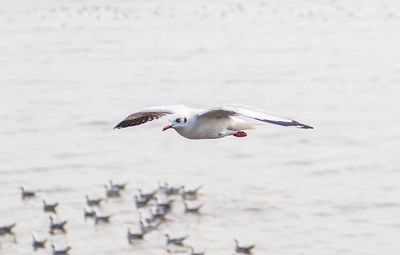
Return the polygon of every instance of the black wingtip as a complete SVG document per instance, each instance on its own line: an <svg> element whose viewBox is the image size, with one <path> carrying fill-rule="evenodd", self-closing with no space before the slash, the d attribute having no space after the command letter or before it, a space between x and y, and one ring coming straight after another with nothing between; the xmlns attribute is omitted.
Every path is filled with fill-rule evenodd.
<svg viewBox="0 0 400 255"><path fill-rule="evenodd" d="M299 125L299 128L306 129L314 129L314 127L307 125L303 124L302 123L300 127Z"/></svg>

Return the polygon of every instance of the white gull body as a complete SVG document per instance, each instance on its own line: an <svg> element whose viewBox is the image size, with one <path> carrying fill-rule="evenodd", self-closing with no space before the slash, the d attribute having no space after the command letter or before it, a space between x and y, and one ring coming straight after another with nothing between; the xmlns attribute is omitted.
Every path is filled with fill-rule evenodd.
<svg viewBox="0 0 400 255"><path fill-rule="evenodd" d="M211 108L207 110L190 108L182 105L153 107L145 108L129 115L113 128L118 129L127 127L140 125L149 121L160 118L164 116L171 115L170 124L164 127L162 131L172 128L176 130L181 136L191 139L214 139L232 135L239 137L243 137L247 134L242 130L252 129L264 123L274 124L284 126L292 126L304 129L312 129L313 127L298 122L288 118L275 115L268 113L263 110L254 107L231 104L229 105L222 105Z"/></svg>

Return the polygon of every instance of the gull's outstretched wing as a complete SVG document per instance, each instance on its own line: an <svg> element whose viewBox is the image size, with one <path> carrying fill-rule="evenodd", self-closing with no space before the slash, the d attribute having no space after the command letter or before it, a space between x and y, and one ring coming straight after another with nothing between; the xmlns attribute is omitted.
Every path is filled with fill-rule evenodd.
<svg viewBox="0 0 400 255"><path fill-rule="evenodd" d="M158 107L151 107L142 109L136 112L131 114L124 119L115 126L114 129L126 128L127 127L140 125L152 120L161 118L162 117L171 114L175 114L181 112L182 112L187 108L183 106L160 106Z"/></svg>
<svg viewBox="0 0 400 255"><path fill-rule="evenodd" d="M299 128L308 129L312 129L313 127L298 122L294 120L288 118L275 115L265 112L264 110L252 107L232 104L233 105L223 105L214 107L204 111L198 113L199 118L225 118L231 116L242 116L254 119L260 121L268 123L280 125L285 126L294 126Z"/></svg>

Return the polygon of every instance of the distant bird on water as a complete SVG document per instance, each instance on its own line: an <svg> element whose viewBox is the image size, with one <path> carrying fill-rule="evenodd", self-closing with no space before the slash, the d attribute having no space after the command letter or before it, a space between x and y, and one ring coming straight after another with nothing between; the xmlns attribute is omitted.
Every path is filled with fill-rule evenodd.
<svg viewBox="0 0 400 255"><path fill-rule="evenodd" d="M94 218L95 224L102 223L109 223L110 221L110 219L111 215L98 215L95 211Z"/></svg>
<svg viewBox="0 0 400 255"><path fill-rule="evenodd" d="M43 204L43 210L46 212L51 212L56 213L56 208L58 205L58 203L57 202L52 204L45 203L47 202L44 200L42 200Z"/></svg>
<svg viewBox="0 0 400 255"><path fill-rule="evenodd" d="M130 229L131 228L128 228L127 237L129 243L132 243L132 240L142 240L144 236L143 230L141 233L132 233Z"/></svg>
<svg viewBox="0 0 400 255"><path fill-rule="evenodd" d="M20 187L21 191L21 196L23 199L28 198L34 197L35 196L35 192L33 191L25 190L23 186Z"/></svg>
<svg viewBox="0 0 400 255"><path fill-rule="evenodd" d="M85 195L86 200L86 204L89 206L99 206L101 202L102 201L104 200L101 198L95 199L91 199L87 196L89 195Z"/></svg>
<svg viewBox="0 0 400 255"><path fill-rule="evenodd" d="M32 239L33 237L32 245L35 251L36 250L39 248L45 248L45 245L47 241L46 239L41 240L40 241L37 237L35 233L32 233Z"/></svg>
<svg viewBox="0 0 400 255"><path fill-rule="evenodd" d="M235 251L238 253L243 253L250 254L252 249L256 246L255 245L247 246L239 246L239 242L235 239L234 238L235 244Z"/></svg>
<svg viewBox="0 0 400 255"><path fill-rule="evenodd" d="M204 205L201 204L195 207L189 207L185 201L183 201L185 209L185 213L199 213L200 208Z"/></svg>
<svg viewBox="0 0 400 255"><path fill-rule="evenodd" d="M128 183L115 184L110 178L109 182L111 189L122 190L124 190L127 184Z"/></svg>
<svg viewBox="0 0 400 255"><path fill-rule="evenodd" d="M65 232L65 228L63 227L67 224L67 220L66 220L59 222L54 222L54 220L52 216L49 217L50 221L50 226L49 224L50 229L50 233L53 233L55 229L56 230L59 230L63 232Z"/></svg>
<svg viewBox="0 0 400 255"><path fill-rule="evenodd" d="M0 235L9 234L14 234L12 229L16 226L16 223L13 223L13 224L2 226L0 226Z"/></svg>
<svg viewBox="0 0 400 255"><path fill-rule="evenodd" d="M183 246L183 242L187 237L187 236L179 238L169 238L171 237L167 234L165 234L165 235L167 239L167 244L172 244L180 246Z"/></svg>
<svg viewBox="0 0 400 255"><path fill-rule="evenodd" d="M52 250L52 254L55 255L64 255L68 254L68 253L71 248L70 246L69 246L64 249L56 250L55 246L53 243L51 246Z"/></svg>
<svg viewBox="0 0 400 255"><path fill-rule="evenodd" d="M192 246L189 247L190 251L190 255L204 255L204 253L196 253L193 248Z"/></svg>
<svg viewBox="0 0 400 255"><path fill-rule="evenodd" d="M149 121L160 118L167 115L174 115L169 121L170 123L163 128L163 131L172 128L182 136L189 139L214 139L232 135L236 137L244 137L248 135L242 130L253 129L261 125L253 120L284 126L292 126L304 129L312 129L313 127L306 125L285 117L282 117L268 113L261 109L248 106L231 104L217 106L206 110L202 109L194 109L182 105L153 107L145 108L134 113L128 116L113 128L117 129L140 125ZM237 117L245 117L254 121L246 121Z"/></svg>
<svg viewBox="0 0 400 255"><path fill-rule="evenodd" d="M104 185L106 192L106 196L109 197L120 197L120 189L116 189L116 188L109 187L106 185Z"/></svg>

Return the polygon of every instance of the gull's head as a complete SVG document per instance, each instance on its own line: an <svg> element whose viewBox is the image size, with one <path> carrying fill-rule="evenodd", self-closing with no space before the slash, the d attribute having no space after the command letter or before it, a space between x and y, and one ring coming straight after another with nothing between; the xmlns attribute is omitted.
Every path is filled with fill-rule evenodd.
<svg viewBox="0 0 400 255"><path fill-rule="evenodd" d="M185 117L179 116L181 117L176 117L169 120L170 122L170 124L165 126L162 131L164 131L171 128L177 129L178 128L182 128L186 126L187 124L188 119Z"/></svg>

